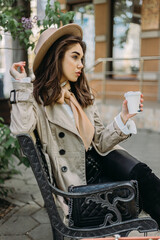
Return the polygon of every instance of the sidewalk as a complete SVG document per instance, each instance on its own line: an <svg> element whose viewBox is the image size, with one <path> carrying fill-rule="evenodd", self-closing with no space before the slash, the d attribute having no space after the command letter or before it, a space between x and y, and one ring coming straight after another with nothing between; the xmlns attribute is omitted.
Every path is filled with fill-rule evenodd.
<svg viewBox="0 0 160 240"><path fill-rule="evenodd" d="M2 219L0 221L0 240L48 240L52 239L52 234L48 216L45 209L43 208L44 204L38 187L32 172L30 168L26 170L22 165L20 168L22 175L16 175L11 179L6 181L5 185L10 188L13 188L13 192L9 193L6 200L16 205L17 206Z"/></svg>
<svg viewBox="0 0 160 240"><path fill-rule="evenodd" d="M16 206L10 213L0 220L0 240L51 240L52 236L51 229L48 217L46 211L43 207L43 201L33 175L31 169L25 169L22 165L20 168L22 175L15 176L10 180L6 181L6 186L13 188L13 192L8 194L7 200L15 204ZM160 133L155 132L148 130L139 130L137 135L131 136L133 137L120 145L128 150L132 154L140 160L148 164L160 178ZM155 232L147 234L150 236L160 236L160 232ZM132 232L129 236L144 236L136 232Z"/></svg>

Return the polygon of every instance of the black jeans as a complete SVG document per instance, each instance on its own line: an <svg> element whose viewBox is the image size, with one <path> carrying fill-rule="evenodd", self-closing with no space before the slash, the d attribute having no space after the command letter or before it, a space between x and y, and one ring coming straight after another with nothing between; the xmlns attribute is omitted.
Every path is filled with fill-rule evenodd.
<svg viewBox="0 0 160 240"><path fill-rule="evenodd" d="M139 161L124 150L115 150L111 152L106 156L102 156L97 153L94 148L86 153L86 159L89 154L99 161L101 168L99 176L91 183L97 184L95 183L102 183L110 181L118 181L133 180L137 180L139 189L140 201L140 208L147 212L152 218L156 220L160 229L160 180L152 171L147 165ZM88 179L88 174L86 171L86 175Z"/></svg>
<svg viewBox="0 0 160 240"><path fill-rule="evenodd" d="M100 166L101 172L99 175L92 183L100 183L110 181L122 181L129 180L130 178L130 173L132 170L140 161L139 161L124 150L115 150L109 153L108 155L104 156L99 155L93 147L91 150L86 152L86 160L88 156L89 155L93 156L94 159L98 159L97 160ZM87 171L86 173L87 179L89 178L88 173Z"/></svg>

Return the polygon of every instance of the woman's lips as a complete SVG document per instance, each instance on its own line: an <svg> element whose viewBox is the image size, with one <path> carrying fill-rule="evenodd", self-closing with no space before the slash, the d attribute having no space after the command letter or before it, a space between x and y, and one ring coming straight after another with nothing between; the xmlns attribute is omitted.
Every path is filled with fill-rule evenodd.
<svg viewBox="0 0 160 240"><path fill-rule="evenodd" d="M81 75L81 72L76 72L76 75L79 76Z"/></svg>

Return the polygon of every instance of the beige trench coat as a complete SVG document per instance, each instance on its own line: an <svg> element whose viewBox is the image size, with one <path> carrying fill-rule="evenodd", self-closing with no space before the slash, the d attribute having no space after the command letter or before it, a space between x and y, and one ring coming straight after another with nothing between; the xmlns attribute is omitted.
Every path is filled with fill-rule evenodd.
<svg viewBox="0 0 160 240"><path fill-rule="evenodd" d="M85 148L81 138L70 116L61 104L56 103L56 104L44 107L36 102L32 94L32 90L33 86L32 83L20 83L14 82L13 86L16 91L16 95L17 103L12 105L10 130L13 134L26 133L31 133L36 128L37 128L43 147L45 155L48 161L50 160L55 176L56 182L59 188L67 192L70 185L86 185L85 160ZM104 127L101 121L95 104L84 109L85 112L95 128L95 133L92 144L100 155L106 155L112 150L121 148L118 143L129 137L123 133L118 127L115 121Z"/></svg>

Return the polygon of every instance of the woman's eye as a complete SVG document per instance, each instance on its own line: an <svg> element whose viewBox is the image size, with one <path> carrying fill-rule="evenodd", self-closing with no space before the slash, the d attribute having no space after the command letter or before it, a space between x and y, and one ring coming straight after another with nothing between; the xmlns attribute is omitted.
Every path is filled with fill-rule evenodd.
<svg viewBox="0 0 160 240"><path fill-rule="evenodd" d="M72 57L75 59L79 58L75 55L75 56Z"/></svg>

